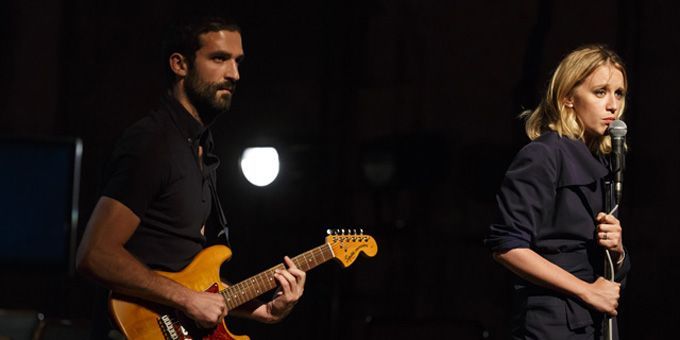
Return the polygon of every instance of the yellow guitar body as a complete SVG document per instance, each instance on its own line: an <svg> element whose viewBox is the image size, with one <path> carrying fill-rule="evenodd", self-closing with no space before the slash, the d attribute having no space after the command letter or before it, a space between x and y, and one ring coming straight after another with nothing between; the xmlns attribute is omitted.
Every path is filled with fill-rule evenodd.
<svg viewBox="0 0 680 340"><path fill-rule="evenodd" d="M109 305L112 317L119 328L128 339L133 340L139 339L146 340L171 339L220 339L249 340L248 336L238 336L231 333L224 322L213 330L198 330L189 319L181 317L180 313L170 308L140 299L113 293ZM159 271L157 273L196 291L208 291L217 292L224 288L219 277L219 269L222 263L231 257L231 250L225 246L218 245L207 248L200 252L188 266L180 272L172 273Z"/></svg>

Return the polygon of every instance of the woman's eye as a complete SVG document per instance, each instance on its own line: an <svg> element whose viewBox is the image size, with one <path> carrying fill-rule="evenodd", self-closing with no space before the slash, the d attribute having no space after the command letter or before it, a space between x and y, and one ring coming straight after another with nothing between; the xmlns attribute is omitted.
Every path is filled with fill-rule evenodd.
<svg viewBox="0 0 680 340"><path fill-rule="evenodd" d="M595 95L599 97L603 97L606 93L607 92L603 89L599 89L594 91Z"/></svg>

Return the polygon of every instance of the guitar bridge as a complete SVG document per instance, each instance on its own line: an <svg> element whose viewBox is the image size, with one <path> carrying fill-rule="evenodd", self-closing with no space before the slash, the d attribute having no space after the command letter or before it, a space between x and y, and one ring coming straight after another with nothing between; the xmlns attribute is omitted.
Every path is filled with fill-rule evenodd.
<svg viewBox="0 0 680 340"><path fill-rule="evenodd" d="M175 329L172 319L167 315L162 315L157 321L161 330L163 334L164 339L169 340L176 340L180 339L180 338Z"/></svg>

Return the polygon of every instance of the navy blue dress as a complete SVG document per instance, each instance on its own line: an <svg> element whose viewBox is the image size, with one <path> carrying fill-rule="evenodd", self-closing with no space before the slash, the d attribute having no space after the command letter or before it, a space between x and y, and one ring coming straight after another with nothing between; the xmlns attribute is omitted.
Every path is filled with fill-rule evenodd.
<svg viewBox="0 0 680 340"><path fill-rule="evenodd" d="M603 273L604 249L596 243L596 227L595 216L604 210L604 180L609 174L604 157L596 158L583 142L560 136L554 132L547 132L527 145L518 153L508 169L497 196L499 216L497 222L491 225L485 244L493 252L504 251L516 248L528 248L586 282L593 282ZM515 276L514 285L512 339L596 339L600 337L602 314L591 309L578 299L561 293L543 288ZM623 266L617 273L616 280L620 282L630 268L630 259L627 254Z"/></svg>

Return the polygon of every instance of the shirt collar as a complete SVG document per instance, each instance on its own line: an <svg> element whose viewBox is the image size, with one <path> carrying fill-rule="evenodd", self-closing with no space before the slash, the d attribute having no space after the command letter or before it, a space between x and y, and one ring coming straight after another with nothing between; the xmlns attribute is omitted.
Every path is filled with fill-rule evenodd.
<svg viewBox="0 0 680 340"><path fill-rule="evenodd" d="M165 94L161 99L161 104L164 109L168 111L174 124L185 138L191 143L198 142L201 138L201 136L209 130L200 123L170 94Z"/></svg>

